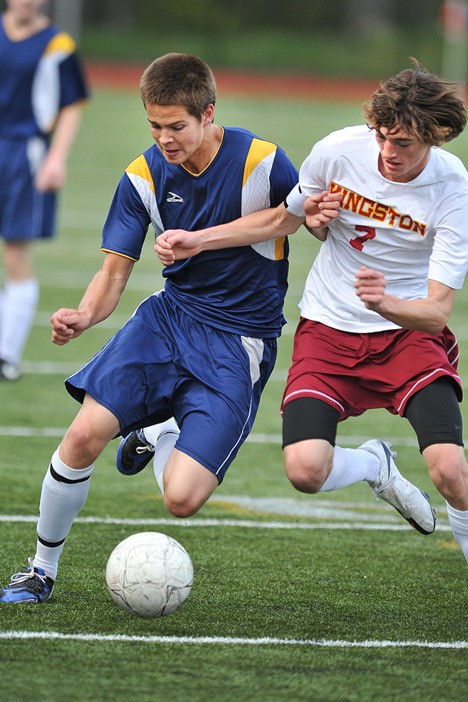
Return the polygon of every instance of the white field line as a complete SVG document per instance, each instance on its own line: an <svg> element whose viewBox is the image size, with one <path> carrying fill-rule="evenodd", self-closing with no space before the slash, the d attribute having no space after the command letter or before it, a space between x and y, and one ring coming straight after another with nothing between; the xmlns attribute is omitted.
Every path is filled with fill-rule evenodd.
<svg viewBox="0 0 468 702"><path fill-rule="evenodd" d="M57 632L0 631L0 639L12 640L17 639L68 640L91 642L113 642L159 644L188 644L205 645L209 644L222 645L255 646L296 646L346 648L416 648L439 649L468 649L468 641L439 642L421 641L407 641L373 640L355 641L319 639L285 639L265 637L259 638L224 637L155 636L122 635L86 634L65 634Z"/></svg>
<svg viewBox="0 0 468 702"><path fill-rule="evenodd" d="M88 642L114 642L156 644L178 644L258 646L295 646L345 648L411 648L444 649L468 649L468 641L442 642L418 641L399 641L377 640L355 641L319 639L286 639L270 638L202 637L152 636L112 635L94 634L65 634L56 632L0 631L0 640L26 640L30 639L53 640L70 640ZM84 518L78 517L75 521L82 524L115 524L141 527L168 525L172 526L189 527L231 526L236 527L274 529L362 529L399 531L409 529L404 525L373 524L357 523L333 523L275 522L258 522L247 520L213 519L192 519L188 521L173 519L121 519L88 517ZM21 515L0 515L0 522L36 522L37 517ZM448 527L439 526L438 529L449 531Z"/></svg>
<svg viewBox="0 0 468 702"><path fill-rule="evenodd" d="M140 527L173 526L184 528L209 527L229 527L250 529L287 530L314 530L318 529L327 530L358 530L381 531L409 531L408 525L403 523L398 524L382 523L369 523L365 521L328 521L307 522L301 521L260 521L241 519L209 518L192 518L186 521L173 518L147 518L143 519L100 517L77 517L74 523L85 525L118 525ZM0 514L0 523L37 523L37 515L16 515ZM449 525L437 523L437 531L451 532Z"/></svg>

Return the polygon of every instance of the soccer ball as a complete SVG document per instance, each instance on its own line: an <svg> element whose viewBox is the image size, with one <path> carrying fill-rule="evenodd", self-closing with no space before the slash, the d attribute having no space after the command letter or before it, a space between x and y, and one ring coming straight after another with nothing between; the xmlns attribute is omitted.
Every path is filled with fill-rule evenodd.
<svg viewBox="0 0 468 702"><path fill-rule="evenodd" d="M145 618L154 618L166 616L176 611L189 596L193 581L193 566L190 556L180 543L173 538L162 533L154 532L142 532L131 535L119 543L112 552L106 565L106 584L112 598L120 608L134 615Z"/></svg>

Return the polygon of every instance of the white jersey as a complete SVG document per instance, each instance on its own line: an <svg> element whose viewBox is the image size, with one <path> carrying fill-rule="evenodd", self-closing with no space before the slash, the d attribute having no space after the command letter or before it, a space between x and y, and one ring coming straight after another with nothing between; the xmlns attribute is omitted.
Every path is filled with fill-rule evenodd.
<svg viewBox="0 0 468 702"><path fill-rule="evenodd" d="M354 287L355 273L363 266L384 272L387 283L387 292L403 299L418 299L426 297L428 278L440 282L454 289L462 288L468 265L468 173L459 158L437 147L431 148L429 162L422 172L410 182L400 183L388 180L381 175L378 169L379 148L373 132L366 125L342 129L329 135L316 144L300 169L299 183L287 198L288 210L303 217L303 203L308 195L326 190L342 192L343 197L339 216L331 222L327 239L323 244L308 276L300 306L302 316L341 330L358 333L375 332L398 327L375 312L367 309L356 294Z"/></svg>

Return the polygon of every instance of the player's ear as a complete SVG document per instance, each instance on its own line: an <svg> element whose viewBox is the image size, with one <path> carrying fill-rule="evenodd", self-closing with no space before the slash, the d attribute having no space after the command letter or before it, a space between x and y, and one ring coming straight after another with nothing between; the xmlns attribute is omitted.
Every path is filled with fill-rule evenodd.
<svg viewBox="0 0 468 702"><path fill-rule="evenodd" d="M214 105L210 103L205 109L203 113L203 126L206 126L214 122Z"/></svg>

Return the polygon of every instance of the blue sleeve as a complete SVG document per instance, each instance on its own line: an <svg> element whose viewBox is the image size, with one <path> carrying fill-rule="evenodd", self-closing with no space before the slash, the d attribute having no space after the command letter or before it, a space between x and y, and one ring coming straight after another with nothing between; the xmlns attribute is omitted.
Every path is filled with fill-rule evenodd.
<svg viewBox="0 0 468 702"><path fill-rule="evenodd" d="M87 99L89 96L89 90L78 54L75 52L66 57L60 64L60 84L61 88L60 103L60 108L62 108Z"/></svg>
<svg viewBox="0 0 468 702"><path fill-rule="evenodd" d="M139 260L150 222L150 217L136 190L125 173L121 179L114 196L103 229L101 250L113 252L126 256L134 260Z"/></svg>

